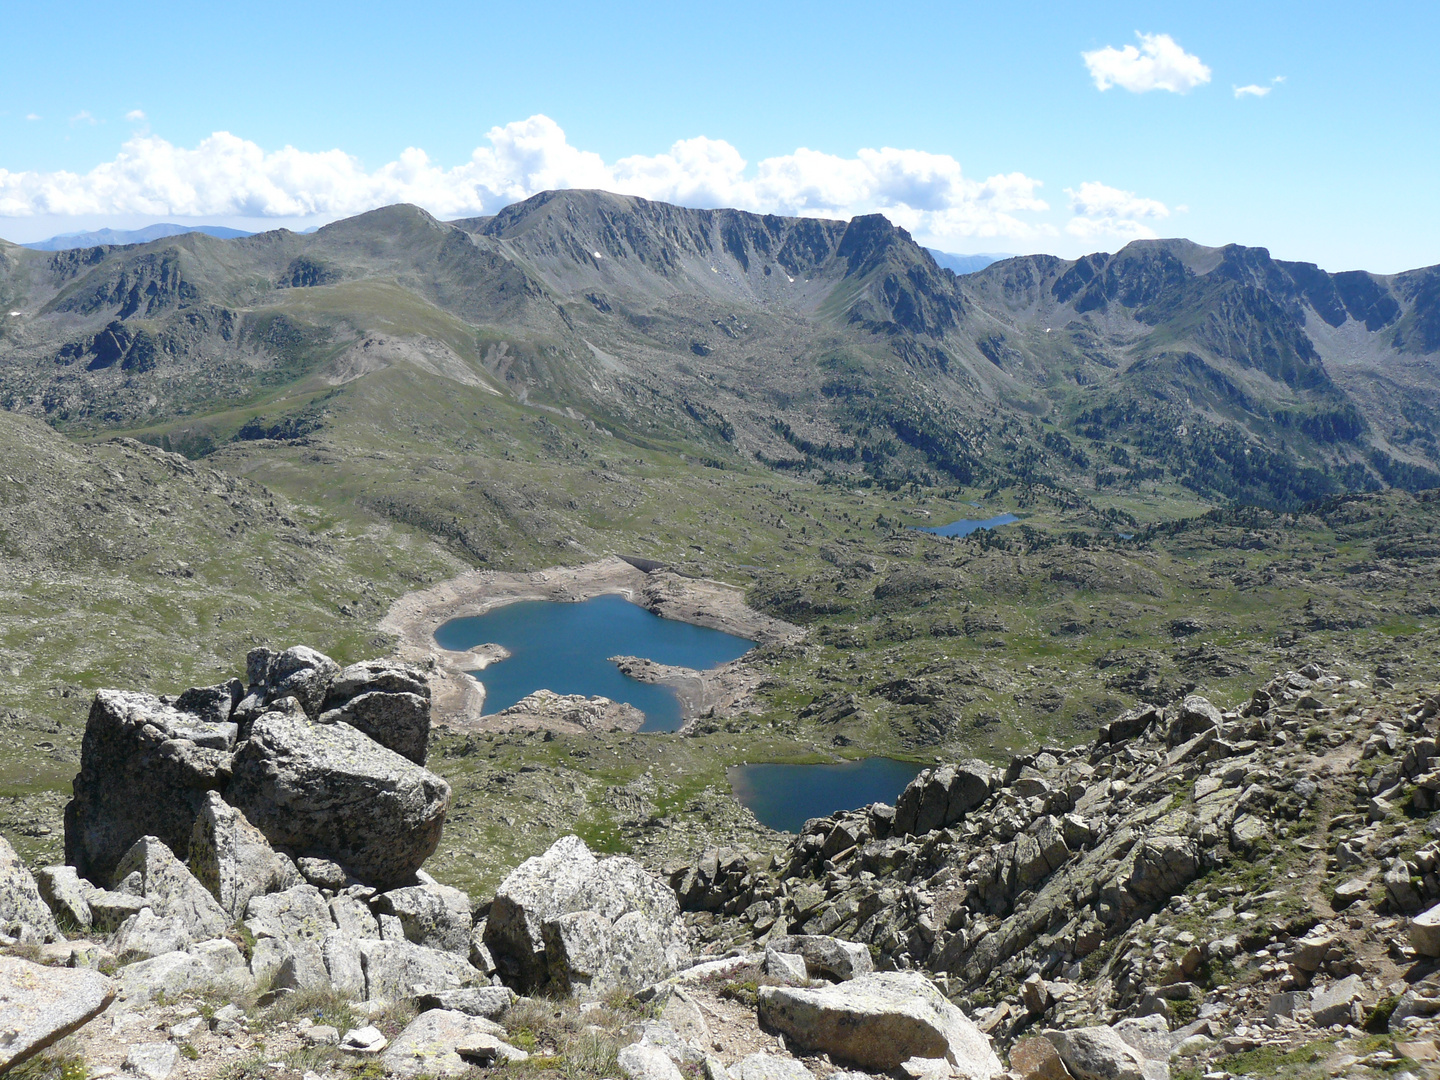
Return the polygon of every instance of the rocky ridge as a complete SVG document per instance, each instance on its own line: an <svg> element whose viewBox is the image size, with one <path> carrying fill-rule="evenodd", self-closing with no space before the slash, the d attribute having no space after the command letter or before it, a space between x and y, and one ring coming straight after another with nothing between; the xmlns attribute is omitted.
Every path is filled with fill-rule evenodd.
<svg viewBox="0 0 1440 1080"><path fill-rule="evenodd" d="M1431 815L1440 786L1436 736L1440 697L1393 702L1313 665L1266 682L1242 708L1224 711L1194 695L1165 708L1141 705L1113 719L1088 746L1042 749L997 768L970 761L925 770L896 801L808 822L784 855L766 861L724 849L667 871L691 925L716 948L756 949L797 934L834 936L866 946L879 968L924 971L953 999L975 1007L982 1028L1010 1047L1012 1068L1026 1038L1044 1030L1073 1076L1098 1075L1083 1061L1094 1049L1052 1033L1127 1023L1152 1025L1166 1060L1176 1048L1198 1064L1264 1051L1276 1054L1378 1033L1385 1049L1368 1066L1410 1069L1436 1033L1440 1010L1439 843ZM1056 1077L1054 1054L1046 1054L1034 1074Z"/></svg>

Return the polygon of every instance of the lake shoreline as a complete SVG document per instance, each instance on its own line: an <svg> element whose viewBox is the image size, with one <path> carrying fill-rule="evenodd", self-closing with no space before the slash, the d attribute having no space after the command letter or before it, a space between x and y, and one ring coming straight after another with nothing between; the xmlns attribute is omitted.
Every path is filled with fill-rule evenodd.
<svg viewBox="0 0 1440 1080"><path fill-rule="evenodd" d="M763 644L792 642L804 636L805 630L749 608L740 589L713 580L688 578L662 568L647 572L614 555L581 566L548 568L531 572L476 570L397 598L377 628L397 636L396 655L431 669L432 723L482 730L497 729L497 715L484 714L484 688L466 672L482 667L485 645L464 651L442 649L433 637L437 627L454 618L482 615L501 606L523 601L578 602L614 593L660 617L715 629ZM710 670L694 671L637 661L632 677L673 687L680 699L684 722L713 708L722 715L741 707L762 677L742 658Z"/></svg>

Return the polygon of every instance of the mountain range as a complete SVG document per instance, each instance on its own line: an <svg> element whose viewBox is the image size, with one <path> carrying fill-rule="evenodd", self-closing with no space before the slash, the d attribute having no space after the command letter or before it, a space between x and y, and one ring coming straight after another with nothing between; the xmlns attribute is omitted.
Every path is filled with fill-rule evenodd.
<svg viewBox="0 0 1440 1080"><path fill-rule="evenodd" d="M167 237L193 232L197 232L221 239L237 238L253 235L252 233L227 227L209 225L187 226L170 223L159 223L135 230L116 230L111 228L62 234L40 241L22 245L33 250L46 251L58 251L107 245L114 246L140 244Z"/></svg>
<svg viewBox="0 0 1440 1080"><path fill-rule="evenodd" d="M445 382L462 395L496 395L631 439L672 441L699 458L757 463L794 473L895 483L1034 484L1083 496L1173 483L1205 498L1288 506L1341 490L1440 485L1440 266L1394 275L1332 273L1236 245L1210 249L1184 240L1135 241L1113 255L1012 257L959 276L879 214L838 221L690 209L591 190L545 192L489 217L440 222L414 206L389 206L303 235L283 230L223 241L195 231L132 246L44 252L0 244L0 404L78 433L123 430L199 455L230 439L301 437L318 423L317 397L358 392L369 374L399 366ZM263 404L264 417L235 412Z"/></svg>

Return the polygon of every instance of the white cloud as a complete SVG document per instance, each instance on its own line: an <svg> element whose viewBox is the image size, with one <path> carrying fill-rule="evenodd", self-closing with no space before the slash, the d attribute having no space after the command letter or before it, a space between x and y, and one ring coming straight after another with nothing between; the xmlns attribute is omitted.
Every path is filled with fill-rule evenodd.
<svg viewBox="0 0 1440 1080"><path fill-rule="evenodd" d="M28 121L38 121L41 119L40 115L33 112L31 112L26 115L25 119Z"/></svg>
<svg viewBox="0 0 1440 1080"><path fill-rule="evenodd" d="M1286 76L1275 76L1270 81L1270 85L1252 84L1241 86L1233 86L1234 97L1238 99L1249 97L1262 98L1268 95L1274 87L1286 82Z"/></svg>
<svg viewBox="0 0 1440 1080"><path fill-rule="evenodd" d="M87 110L81 110L80 112L71 117L69 122L73 125L79 123L87 123L93 126L99 122L94 115Z"/></svg>
<svg viewBox="0 0 1440 1080"><path fill-rule="evenodd" d="M1141 46L1127 45L1120 49L1110 46L1081 54L1098 90L1104 91L1114 85L1135 93L1157 90L1185 93L1210 81L1211 71L1197 56L1187 53L1167 34L1136 33Z"/></svg>
<svg viewBox="0 0 1440 1080"><path fill-rule="evenodd" d="M126 113L125 120L132 123L141 123L147 120L146 113L142 110L136 109Z"/></svg>
<svg viewBox="0 0 1440 1080"><path fill-rule="evenodd" d="M1164 203L1096 182L1083 182L1078 189L1066 189L1074 217L1066 224L1066 233L1086 241L1103 235L1128 239L1153 239L1157 234L1146 222L1167 218L1171 211Z"/></svg>
<svg viewBox="0 0 1440 1080"><path fill-rule="evenodd" d="M697 207L731 206L760 212L837 217L880 211L929 242L940 244L972 237L1026 238L1053 234L1053 229L1026 216L1049 209L1038 193L1041 182L1018 172L971 180L953 157L915 150L863 149L850 158L804 149L757 162L753 169L730 142L703 137L681 140L659 155L625 157L612 162L571 145L559 125L543 115L493 128L467 162L447 169L433 162L423 150L410 147L395 160L371 171L344 151L267 150L227 132L216 132L190 150L143 131L131 136L114 159L85 172L0 172L0 216L83 215L284 218L349 215L396 202L414 202L441 218L488 213L543 190L578 187L598 188Z"/></svg>

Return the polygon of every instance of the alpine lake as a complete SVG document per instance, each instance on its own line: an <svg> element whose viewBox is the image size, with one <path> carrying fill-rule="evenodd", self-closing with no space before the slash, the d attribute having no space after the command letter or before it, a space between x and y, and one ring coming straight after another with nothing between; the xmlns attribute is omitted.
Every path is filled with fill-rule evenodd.
<svg viewBox="0 0 1440 1080"><path fill-rule="evenodd" d="M614 593L578 602L522 601L500 606L480 615L452 619L435 629L435 642L446 650L465 651L483 644L501 645L512 655L470 674L485 686L485 713L498 713L538 690L603 697L633 705L646 715L641 732L661 733L678 731L684 720L680 700L672 688L645 683L623 674L610 657L637 656L667 665L703 670L734 661L755 646L753 641L717 630L662 618ZM886 758L868 758L856 761L813 764L745 764L727 770L734 796L770 828L795 833L807 819L880 801L892 802L921 768L917 764Z"/></svg>

